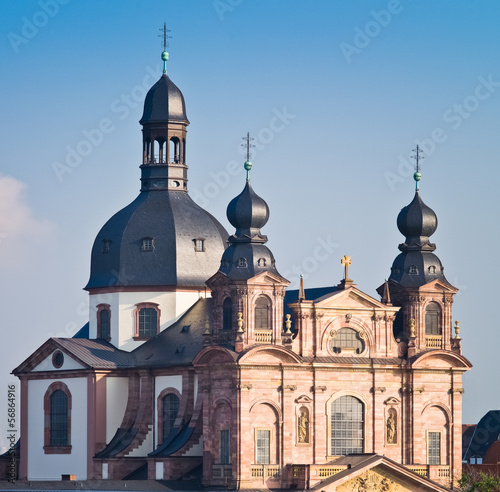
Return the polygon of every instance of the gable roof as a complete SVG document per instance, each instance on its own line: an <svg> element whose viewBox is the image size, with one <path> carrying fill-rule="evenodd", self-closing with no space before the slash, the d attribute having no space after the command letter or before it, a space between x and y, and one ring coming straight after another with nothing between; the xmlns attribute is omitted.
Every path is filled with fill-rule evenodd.
<svg viewBox="0 0 500 492"><path fill-rule="evenodd" d="M90 369L114 369L135 367L135 358L133 354L119 349L102 339L66 338L50 338L39 348L23 362L19 366L13 370L13 374L19 374L31 372L33 369L54 351L58 349L86 367Z"/></svg>

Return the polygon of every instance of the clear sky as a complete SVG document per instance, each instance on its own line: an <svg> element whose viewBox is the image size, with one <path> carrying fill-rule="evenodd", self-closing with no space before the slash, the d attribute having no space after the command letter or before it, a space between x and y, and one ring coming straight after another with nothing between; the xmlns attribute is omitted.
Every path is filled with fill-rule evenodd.
<svg viewBox="0 0 500 492"><path fill-rule="evenodd" d="M184 93L190 124L187 145L190 194L230 230L225 214L226 205L244 186L242 138L249 130L255 137L253 187L270 205L271 218L265 229L280 272L296 286L299 272L304 274L306 287L337 284L342 277L340 258L348 253L354 261L349 273L360 289L376 297L375 289L386 279L403 238L395 227L398 211L412 200L414 185L408 157L418 142L423 150L421 197L439 216L439 228L433 237L448 280L461 290L454 303L454 319L460 320L464 354L475 366L465 378L464 422L475 423L487 410L500 407L497 373L499 333L496 292L500 272L495 252L500 239L498 224L498 173L500 106L500 2L447 0L308 1L288 0L127 1L119 0L26 0L1 3L0 50L2 73L0 80L0 320L3 334L0 389L16 379L8 373L51 336L72 336L88 319L86 285L92 242L103 223L138 194L141 153L140 120L145 93L161 74L159 30L165 21L171 31L169 75Z"/></svg>

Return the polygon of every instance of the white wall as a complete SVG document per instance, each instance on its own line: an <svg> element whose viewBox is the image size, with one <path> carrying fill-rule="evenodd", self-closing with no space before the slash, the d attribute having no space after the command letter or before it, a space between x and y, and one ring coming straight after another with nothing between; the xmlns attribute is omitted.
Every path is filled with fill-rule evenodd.
<svg viewBox="0 0 500 492"><path fill-rule="evenodd" d="M78 480L85 480L87 476L87 378L70 378L69 379L29 380L28 385L28 480L60 480L62 474L75 474ZM61 381L66 384L72 396L71 423L71 443L72 447L71 454L45 454L43 449L44 443L44 396L49 386L56 381Z"/></svg>
<svg viewBox="0 0 500 492"><path fill-rule="evenodd" d="M128 400L128 378L124 377L106 377L106 443L108 444L115 434L122 422Z"/></svg>
<svg viewBox="0 0 500 492"><path fill-rule="evenodd" d="M111 315L110 323L111 335L111 343L122 350L132 351L145 341L133 341L134 329L134 311L137 303L150 302L158 304L161 312L160 323L160 330L162 331L173 323L193 305L204 293L192 292L120 292L108 294L95 294L89 296L89 337L92 339L97 337L97 305L104 303L110 305Z"/></svg>

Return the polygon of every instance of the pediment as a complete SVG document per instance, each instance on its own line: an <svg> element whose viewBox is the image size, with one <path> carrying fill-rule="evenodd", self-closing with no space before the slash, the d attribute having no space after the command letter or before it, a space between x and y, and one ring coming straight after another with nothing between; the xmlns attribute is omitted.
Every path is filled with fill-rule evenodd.
<svg viewBox="0 0 500 492"><path fill-rule="evenodd" d="M60 346L56 339L52 338L48 340L34 352L13 371L14 374L21 373L39 372L46 371L62 371L69 370L88 369L88 366L81 361L75 356ZM53 358L56 352L60 352L63 354L62 363L59 368L55 366L59 364L54 365Z"/></svg>
<svg viewBox="0 0 500 492"><path fill-rule="evenodd" d="M398 398L394 397L388 397L384 402L385 405L390 406L395 406L400 404L400 400Z"/></svg>
<svg viewBox="0 0 500 492"><path fill-rule="evenodd" d="M447 293L451 293L455 294L459 290L444 280L442 279L437 279L420 287L418 291L432 292L436 292L443 293L443 291Z"/></svg>
<svg viewBox="0 0 500 492"><path fill-rule="evenodd" d="M86 369L86 367L67 354L58 349L56 349L31 370L31 372L52 371L80 370ZM58 353L63 353L62 361L62 365L59 366L58 361L59 356Z"/></svg>
<svg viewBox="0 0 500 492"><path fill-rule="evenodd" d="M298 355L290 351L279 346L273 345L264 346L260 345L253 348L243 354L239 360L240 363L251 364L267 364L271 365L283 363L300 363L301 359Z"/></svg>
<svg viewBox="0 0 500 492"><path fill-rule="evenodd" d="M425 369L439 369L462 368L465 370L471 369L472 365L465 357L452 352L440 350L426 352L418 356L412 363L412 368Z"/></svg>
<svg viewBox="0 0 500 492"><path fill-rule="evenodd" d="M302 395L295 399L295 402L299 404L304 403L312 403L313 400L309 397L306 395Z"/></svg>
<svg viewBox="0 0 500 492"><path fill-rule="evenodd" d="M374 492L382 491L401 492L446 492L448 489L417 474L392 460L380 455L349 455L332 462L331 465L345 468L339 472L315 486L313 490L329 492L349 492L360 490Z"/></svg>
<svg viewBox="0 0 500 492"><path fill-rule="evenodd" d="M227 349L223 347L217 346L208 346L210 347L203 348L196 356L193 361L193 365L219 365L234 362L235 358L235 354Z"/></svg>
<svg viewBox="0 0 500 492"><path fill-rule="evenodd" d="M324 296L316 300L314 304L316 308L339 309L347 309L345 308L370 310L377 309L377 310L388 309L388 307L372 297L356 288L352 287L345 290L331 293Z"/></svg>

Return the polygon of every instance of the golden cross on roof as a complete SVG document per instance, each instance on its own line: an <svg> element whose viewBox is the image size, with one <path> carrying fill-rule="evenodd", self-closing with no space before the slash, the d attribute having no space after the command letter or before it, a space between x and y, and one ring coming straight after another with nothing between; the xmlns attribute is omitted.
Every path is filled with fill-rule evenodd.
<svg viewBox="0 0 500 492"><path fill-rule="evenodd" d="M341 264L344 266L345 270L345 280L347 281L349 280L348 275L348 268L352 263L351 257L345 254L341 260Z"/></svg>

